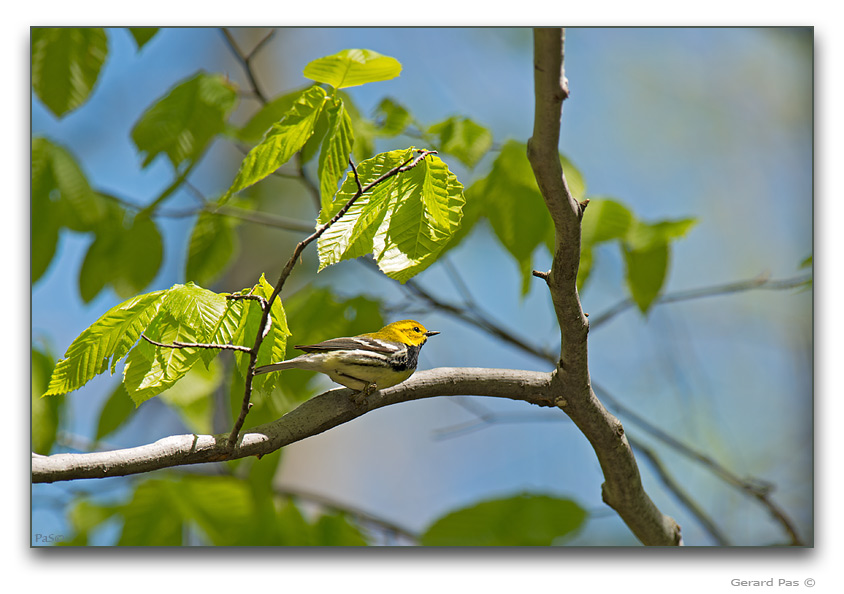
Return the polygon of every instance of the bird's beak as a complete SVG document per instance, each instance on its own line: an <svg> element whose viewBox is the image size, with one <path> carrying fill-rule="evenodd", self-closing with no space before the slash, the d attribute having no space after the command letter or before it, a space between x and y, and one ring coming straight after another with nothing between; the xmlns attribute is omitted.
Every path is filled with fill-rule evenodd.
<svg viewBox="0 0 844 594"><path fill-rule="evenodd" d="M430 337L436 335L441 333L438 331L427 331L425 334L426 337Z"/></svg>

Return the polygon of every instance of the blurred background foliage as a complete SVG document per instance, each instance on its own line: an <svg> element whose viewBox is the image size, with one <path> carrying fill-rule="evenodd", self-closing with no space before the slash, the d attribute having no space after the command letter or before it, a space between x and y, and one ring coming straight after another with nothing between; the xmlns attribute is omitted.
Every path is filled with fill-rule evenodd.
<svg viewBox="0 0 844 594"><path fill-rule="evenodd" d="M413 145L437 148L466 188L463 227L438 263L402 287L363 262L344 262L318 273L315 249L306 253L282 295L293 337L289 345L373 330L385 322L413 315L443 333L422 354L421 367L470 366L552 370L559 333L545 287L530 271L549 268L553 231L523 153L533 119L532 46L529 29L277 29L197 29L34 29L32 37L32 369L33 450L41 454L138 445L175 433L229 431L243 382L225 357L195 369L165 394L135 409L116 377L101 376L68 397L41 399L54 362L71 341L107 309L129 296L191 280L218 291L234 291L276 274L318 214L317 142L307 144L300 160L231 199L219 217L205 208L228 188L244 155L308 84L301 71L311 60L348 48L369 48L401 61L401 77L343 91L355 129L354 159ZM640 461L645 487L660 509L679 520L687 544L765 545L812 541L812 73L813 43L811 29L574 29L566 30L566 68L572 94L564 107L560 152L575 195L592 200L586 211L579 282L584 309L591 314L590 369L599 397L623 421ZM564 416L519 403L462 397L414 402L378 411L261 459L133 477L32 486L32 532L76 544L527 544L626 545L637 541L600 499L601 471L588 444ZM295 369L256 402L246 426L272 420L331 383Z"/></svg>

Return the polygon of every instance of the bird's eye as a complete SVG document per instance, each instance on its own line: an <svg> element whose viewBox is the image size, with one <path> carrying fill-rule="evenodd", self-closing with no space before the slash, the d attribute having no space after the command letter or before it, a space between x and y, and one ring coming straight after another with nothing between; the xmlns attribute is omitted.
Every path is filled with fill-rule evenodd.
<svg viewBox="0 0 844 594"><path fill-rule="evenodd" d="M414 331L418 333L419 332L421 332L419 327L414 327L413 330Z"/></svg>

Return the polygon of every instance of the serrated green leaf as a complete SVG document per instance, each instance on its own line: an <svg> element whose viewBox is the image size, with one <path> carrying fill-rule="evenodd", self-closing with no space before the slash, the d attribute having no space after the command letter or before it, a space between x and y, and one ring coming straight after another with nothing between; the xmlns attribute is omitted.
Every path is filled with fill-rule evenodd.
<svg viewBox="0 0 844 594"><path fill-rule="evenodd" d="M215 344L238 344L233 342L241 323L245 311L244 306L244 301L238 300L227 300L225 311L215 326L210 328L210 337L209 342ZM211 362L219 353L219 350L213 349L203 349L200 354L207 369Z"/></svg>
<svg viewBox="0 0 844 594"><path fill-rule="evenodd" d="M303 147L312 134L326 99L326 93L321 87L315 86L303 92L281 121L273 125L262 141L249 152L243 161L232 185L219 202L224 203L235 193L267 177L287 161Z"/></svg>
<svg viewBox="0 0 844 594"><path fill-rule="evenodd" d="M337 89L347 88L373 82L388 80L400 75L402 66L395 58L384 56L371 50L361 49L346 49L336 54L317 59L309 63L304 70L304 76L321 83L326 83Z"/></svg>
<svg viewBox="0 0 844 594"><path fill-rule="evenodd" d="M397 176L394 203L396 209L388 208L389 216L383 219L373 239L373 254L382 272L403 283L432 264L460 225L464 201L463 187L445 163L435 155L430 155L409 171Z"/></svg>
<svg viewBox="0 0 844 594"><path fill-rule="evenodd" d="M100 28L80 28L76 27L56 28L39 28L32 28L32 86L37 96L52 113L59 117L83 104L87 99L96 83L102 66L108 53L108 45L105 31Z"/></svg>
<svg viewBox="0 0 844 594"><path fill-rule="evenodd" d="M54 370L45 396L63 394L79 388L91 379L108 368L109 360L112 359L112 369L138 338L151 317L161 306L167 291L158 291L134 297L112 308L75 339L65 354L65 358L59 361Z"/></svg>
<svg viewBox="0 0 844 594"><path fill-rule="evenodd" d="M152 27L129 27L128 29L132 36L137 46L137 50L140 51L158 32L160 28Z"/></svg>
<svg viewBox="0 0 844 594"><path fill-rule="evenodd" d="M165 153L175 169L183 162L196 160L211 140L224 130L226 119L237 103L237 93L232 84L222 75L201 72L193 77L179 83L172 88L143 114L132 130L131 136L139 152L146 154L142 167L148 166L157 155Z"/></svg>
<svg viewBox="0 0 844 594"><path fill-rule="evenodd" d="M200 341L207 342L213 330L227 310L227 300L224 296L199 286L192 282L188 282L184 285L175 285L167 291L167 296L162 305L162 309L170 313L175 319L189 327L194 328L194 332Z"/></svg>
<svg viewBox="0 0 844 594"><path fill-rule="evenodd" d="M354 136L350 118L341 99L334 99L326 109L328 128L321 148L318 168L321 202L323 210L331 202L337 191L337 186L344 173L349 166L349 158L354 142Z"/></svg>
<svg viewBox="0 0 844 594"><path fill-rule="evenodd" d="M319 238L320 269L343 260L350 259L372 252L381 270L390 277L403 282L428 267L435 259L459 227L463 203L462 186L444 163L435 155L428 155L414 168L393 176L358 198L349 210ZM363 162L357 167L362 187L412 158L416 153L412 147L403 151L390 151ZM323 223L331 219L357 192L357 183L351 173L346 179L333 203L321 212L319 222Z"/></svg>
<svg viewBox="0 0 844 594"><path fill-rule="evenodd" d="M136 410L123 384L118 384L104 404L99 416L95 439L98 441L113 433L123 426L131 417L132 413Z"/></svg>
<svg viewBox="0 0 844 594"><path fill-rule="evenodd" d="M413 119L411 115L406 108L390 98L385 98L380 102L375 111L376 127L378 135L386 137L392 137L401 133L412 123Z"/></svg>
<svg viewBox="0 0 844 594"><path fill-rule="evenodd" d="M54 365L53 357L35 348L31 348L31 451L43 455L49 454L55 442L60 420L60 411L63 403L61 398L40 398L47 388Z"/></svg>
<svg viewBox="0 0 844 594"><path fill-rule="evenodd" d="M255 142L260 140L273 124L280 121L284 116L293 106L296 101L310 87L304 87L276 97L261 107L241 129L237 133L237 137L248 142Z"/></svg>
<svg viewBox="0 0 844 594"><path fill-rule="evenodd" d="M429 127L428 132L437 136L439 140L437 147L439 151L453 155L469 167L474 167L477 163L492 147L493 137L489 130L468 118L455 116Z"/></svg>
<svg viewBox="0 0 844 594"><path fill-rule="evenodd" d="M573 501L541 495L524 494L515 497L486 501L451 513L437 520L421 537L421 543L426 546L549 546L557 539L571 535L582 526L587 516L587 512Z"/></svg>
<svg viewBox="0 0 844 594"><path fill-rule="evenodd" d="M320 260L320 270L329 265L348 259L352 259L372 252L374 235L383 219L394 192L394 184L391 179L388 183L382 183L359 196L346 213L322 234L318 241L318 249ZM413 153L412 149L385 152L361 162L356 168L362 187L377 179L394 168L412 159ZM354 176L350 171L333 202L321 210L318 222L321 226L331 220L359 190Z"/></svg>
<svg viewBox="0 0 844 594"><path fill-rule="evenodd" d="M210 285L219 278L236 255L238 247L238 239L234 229L233 219L208 212L202 212L198 217L192 230L189 241L185 275L187 279L195 282L200 285Z"/></svg>
<svg viewBox="0 0 844 594"><path fill-rule="evenodd" d="M634 250L625 246L623 250L626 268L626 281L632 297L637 306L642 313L646 313L659 294L666 279L669 260L669 246L665 243L658 243L648 247Z"/></svg>
<svg viewBox="0 0 844 594"><path fill-rule="evenodd" d="M128 394L136 406L168 389L186 374L198 359L200 348L175 348L157 347L142 339L129 353L124 369L124 385ZM195 327L177 318L162 308L143 334L151 339L164 344L171 344L175 341L190 343L201 342Z"/></svg>

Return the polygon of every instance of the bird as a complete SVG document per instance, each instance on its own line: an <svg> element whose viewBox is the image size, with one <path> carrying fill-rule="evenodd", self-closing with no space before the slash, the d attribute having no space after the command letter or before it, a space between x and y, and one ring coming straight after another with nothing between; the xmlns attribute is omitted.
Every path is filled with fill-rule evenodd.
<svg viewBox="0 0 844 594"><path fill-rule="evenodd" d="M255 370L255 375L290 369L301 369L323 373L333 381L354 390L352 400L357 404L362 404L369 395L378 390L397 385L410 377L416 369L420 350L428 338L441 333L427 330L421 323L414 320L400 320L387 325L375 332L349 337L340 337L309 345L295 345L296 349L303 350L304 354L288 360L259 367Z"/></svg>

